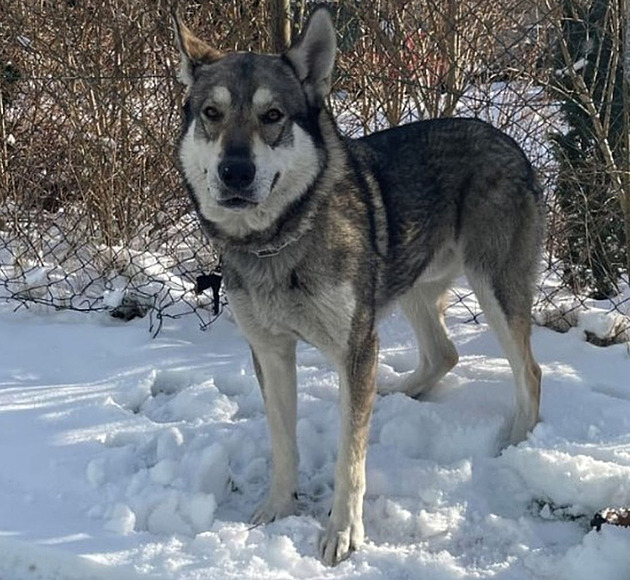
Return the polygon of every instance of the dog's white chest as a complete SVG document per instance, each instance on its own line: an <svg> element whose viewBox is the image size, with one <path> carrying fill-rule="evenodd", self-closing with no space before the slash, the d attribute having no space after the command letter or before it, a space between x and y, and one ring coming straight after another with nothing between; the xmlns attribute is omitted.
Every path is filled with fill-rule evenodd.
<svg viewBox="0 0 630 580"><path fill-rule="evenodd" d="M325 351L345 347L349 338L356 304L354 293L350 284L345 283L332 286L312 292L307 289L284 287L275 287L272 291L240 290L229 294L229 300L239 324L246 334L255 333L290 334L298 337Z"/></svg>

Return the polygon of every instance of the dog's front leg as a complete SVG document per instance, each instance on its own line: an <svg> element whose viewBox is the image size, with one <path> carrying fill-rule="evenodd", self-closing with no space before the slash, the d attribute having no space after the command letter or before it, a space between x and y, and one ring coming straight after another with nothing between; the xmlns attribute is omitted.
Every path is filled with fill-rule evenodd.
<svg viewBox="0 0 630 580"><path fill-rule="evenodd" d="M365 476L365 464L370 422L376 389L375 384L377 362L378 340L374 331L370 329L362 340L351 340L349 350L339 362L341 417L333 506L327 528L320 539L320 549L322 558L328 565L336 565L362 544L364 537L363 516L363 499L366 487Z"/></svg>
<svg viewBox="0 0 630 580"><path fill-rule="evenodd" d="M265 404L271 440L272 454L272 465L271 486L266 500L259 506L252 519L254 524L267 523L294 513L296 507L298 454L296 438L297 393L295 349L296 341L291 338L275 338L266 340L264 344L250 342L255 370L262 392Z"/></svg>

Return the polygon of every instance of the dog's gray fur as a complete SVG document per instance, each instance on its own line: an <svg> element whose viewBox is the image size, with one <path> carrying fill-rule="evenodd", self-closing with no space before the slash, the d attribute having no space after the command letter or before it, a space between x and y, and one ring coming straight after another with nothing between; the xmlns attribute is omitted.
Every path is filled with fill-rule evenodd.
<svg viewBox="0 0 630 580"><path fill-rule="evenodd" d="M222 252L226 288L233 312L250 345L254 366L265 399L272 444L272 474L269 495L252 520L265 523L295 512L297 479L295 346L300 338L320 348L336 365L340 378L341 424L332 513L319 547L324 561L335 565L363 541L362 506L365 489L365 455L375 390L378 346L376 321L387 306L398 301L415 329L422 361L401 388L414 398L432 389L457 362L457 352L446 334L442 312L444 296L454 278L464 271L504 349L516 382L516 409L509 442L521 441L538 420L541 374L530 350L530 310L544 227L542 193L526 156L511 138L481 121L465 119L443 119L414 123L355 140L342 138L326 105L336 48L334 30L327 10L315 10L301 39L283 56L238 53L222 55L201 42L175 17L176 38L182 54L181 78L188 88L184 124L179 151L183 175L204 230Z"/></svg>

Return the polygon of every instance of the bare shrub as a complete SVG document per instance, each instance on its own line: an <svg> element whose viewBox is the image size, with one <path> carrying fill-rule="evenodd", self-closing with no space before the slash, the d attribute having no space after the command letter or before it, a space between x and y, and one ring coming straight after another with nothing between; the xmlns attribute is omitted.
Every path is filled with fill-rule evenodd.
<svg viewBox="0 0 630 580"><path fill-rule="evenodd" d="M177 57L170 28L169 3L163 0L4 0L0 5L0 296L62 308L109 309L131 294L151 303L155 317L195 312L208 321L205 308L211 299L195 295L195 277L216 267L218 256L201 235L176 170L175 143L179 130L182 89L176 81ZM488 121L515 137L540 171L549 203L548 269L544 279L561 279L562 266L555 258L572 225L554 195L559 167L548 142L549 133L566 131L566 125L546 81L555 73L551 49L558 37L557 18L561 0L341 0L329 4L337 23L339 47L331 103L345 133L355 135L421 118L456 115L474 116ZM285 45L289 34L284 20L281 40L272 31L273 15L286 14L286 0L226 0L205 2L180 0L177 7L194 32L220 49L269 51ZM314 4L303 0L290 2L293 38ZM556 299L556 286L549 292L545 281L543 303Z"/></svg>

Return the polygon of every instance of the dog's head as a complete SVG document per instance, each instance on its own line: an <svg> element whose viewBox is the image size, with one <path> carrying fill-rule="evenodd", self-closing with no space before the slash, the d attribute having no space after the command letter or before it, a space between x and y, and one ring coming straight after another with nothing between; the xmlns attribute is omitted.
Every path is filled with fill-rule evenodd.
<svg viewBox="0 0 630 580"><path fill-rule="evenodd" d="M324 158L317 118L329 91L336 47L335 33L328 10L318 9L313 13L301 38L284 55L265 55L254 53L220 53L193 35L174 14L176 41L181 53L180 80L188 87L184 127L179 153L183 172L201 217L219 226L228 234L238 236L265 229L294 201L306 192L321 170Z"/></svg>

